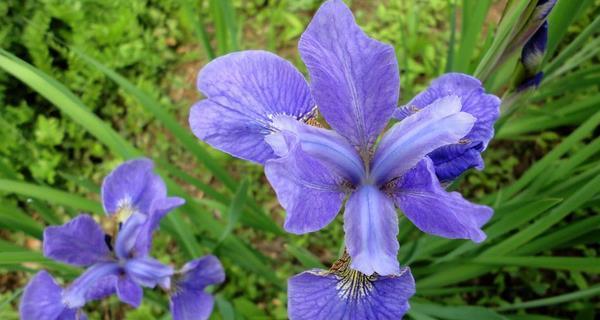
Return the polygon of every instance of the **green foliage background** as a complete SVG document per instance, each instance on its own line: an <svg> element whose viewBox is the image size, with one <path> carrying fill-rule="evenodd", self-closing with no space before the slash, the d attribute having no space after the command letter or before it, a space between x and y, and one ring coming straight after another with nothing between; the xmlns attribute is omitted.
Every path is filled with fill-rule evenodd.
<svg viewBox="0 0 600 320"><path fill-rule="evenodd" d="M0 319L15 319L20 289L39 267L53 268L39 257L40 231L43 225L62 223L81 210L97 213L98 187L103 176L124 159L144 153L157 161L163 175L171 177L170 191L183 193L195 201L164 224L154 246L154 255L166 262L180 264L192 256L214 251L226 266L228 281L215 289L218 299L214 319L281 319L286 317L285 278L313 266L330 265L340 253L343 236L341 217L320 232L296 237L280 233L284 215L259 167L233 159L200 143L201 151L191 152L164 116L147 106L154 104L186 129L189 106L200 97L195 88L195 74L214 56L238 49L267 49L289 59L304 72L296 47L298 38L321 2L310 0L252 1L52 0L29 1L7 0L0 2L0 47L54 78L80 99L86 110L94 114L138 150L117 152L35 89L0 68ZM552 71L536 94L520 99L519 110L498 132L498 137L485 154L486 170L469 172L456 187L468 198L496 206L497 216L492 225L499 235L483 247L472 247L464 241L445 242L423 234L401 219L401 262L413 267L419 288L410 317L416 319L594 319L598 308L599 236L600 144L598 136L600 70L598 66L600 1L589 0L560 6L551 17L551 38L559 33L552 26L564 26L565 33L548 59L550 64L592 25L592 33ZM477 24L477 1L354 1L349 2L360 24L370 36L395 46L401 70L402 101L407 101L433 79L448 70L473 73L492 43L506 1L482 1L484 9ZM139 310L130 310L113 299L90 306L91 318L161 319L167 317L165 300L155 291ZM514 67L514 60L486 83L488 89L503 93ZM81 196L76 199L33 193L32 184ZM142 92L142 98L89 59L119 74ZM239 200L244 209L236 210L236 188L241 180L249 181L247 196ZM67 281L78 271L60 267L54 270ZM530 228L549 222L535 234ZM563 259L542 263L545 256ZM19 189L14 181L30 183ZM228 240L220 246L221 232ZM226 176L219 174L218 168L226 168ZM467 20L462 12L472 13Z"/></svg>

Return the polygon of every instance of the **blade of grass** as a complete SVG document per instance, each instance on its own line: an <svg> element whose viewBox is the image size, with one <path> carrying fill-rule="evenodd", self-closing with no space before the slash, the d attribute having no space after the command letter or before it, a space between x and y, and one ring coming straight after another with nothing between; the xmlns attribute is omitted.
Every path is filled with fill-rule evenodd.
<svg viewBox="0 0 600 320"><path fill-rule="evenodd" d="M14 231L21 231L25 233L38 239L42 238L43 229L42 225L37 222L19 209L8 204L0 202L0 224L4 225L5 227Z"/></svg>
<svg viewBox="0 0 600 320"><path fill-rule="evenodd" d="M236 184L231 177L219 163L209 155L207 151L201 146L196 138L187 129L180 125L176 119L157 101L152 98L129 81L113 70L107 67L95 59L87 55L77 48L71 47L72 52L76 53L80 58L103 73L127 92L137 99L144 108L152 113L178 140L178 141L200 161L221 181L230 189L234 190Z"/></svg>
<svg viewBox="0 0 600 320"><path fill-rule="evenodd" d="M591 5L594 1L592 0L582 0L578 1L558 1L552 11L548 18L548 39L546 57L552 57L560 42L567 32L569 27L587 7Z"/></svg>
<svg viewBox="0 0 600 320"><path fill-rule="evenodd" d="M596 296L600 294L600 285L596 285L587 289L548 298L541 299L518 303L500 307L495 310L502 311L507 311L521 309L533 308L554 305L576 300L592 297Z"/></svg>
<svg viewBox="0 0 600 320"><path fill-rule="evenodd" d="M597 185L600 185L600 176L596 176L564 201L556 207L547 215L543 217L524 229L483 253L482 256L490 256L506 254L527 243L534 238L550 228L569 214L575 210L579 209L584 203L598 193Z"/></svg>
<svg viewBox="0 0 600 320"><path fill-rule="evenodd" d="M590 36L597 32L600 27L600 16L597 16L591 24L590 24L579 34L577 36L559 55L548 64L544 68L544 74L552 74L558 68L568 59L576 53Z"/></svg>
<svg viewBox="0 0 600 320"><path fill-rule="evenodd" d="M517 1L507 9L508 10L502 19L498 28L493 42L480 61L474 73L473 74L484 82L486 81L492 69L500 58L501 55L509 44L510 38L518 21L529 5L529 1Z"/></svg>
<svg viewBox="0 0 600 320"><path fill-rule="evenodd" d="M45 187L23 182L4 179L0 179L0 190L5 192L14 193L26 196L45 200L51 203L59 204L68 206L88 212L99 214L103 214L103 210L99 203L66 192L51 188Z"/></svg>
<svg viewBox="0 0 600 320"><path fill-rule="evenodd" d="M596 215L576 222L571 222L566 226L543 237L538 238L517 249L514 253L519 255L524 254L531 254L539 252L543 250L550 250L562 244L594 230L600 229L600 215Z"/></svg>
<svg viewBox="0 0 600 320"><path fill-rule="evenodd" d="M451 5L450 16L450 34L448 46L448 50L446 62L446 73L450 72L454 70L454 57L455 53L456 31L456 3L452 1Z"/></svg>
<svg viewBox="0 0 600 320"><path fill-rule="evenodd" d="M84 104L71 92L63 85L54 79L23 61L5 50L0 49L0 67L13 76L25 83L56 106L71 119L85 128L100 141L119 154L129 158L139 155L131 145L120 136L113 131L110 127L94 114L90 112Z"/></svg>
<svg viewBox="0 0 600 320"><path fill-rule="evenodd" d="M513 211L502 215L503 212L496 212L496 216L501 215L497 222L492 224L484 229L487 236L486 242L489 242L509 232L522 226L544 212L553 207L561 201L560 199L542 199L523 205L519 203L517 208ZM460 255L469 251L479 249L482 247L471 242L466 242L446 255L435 261L435 263L439 263L451 260Z"/></svg>
<svg viewBox="0 0 600 320"><path fill-rule="evenodd" d="M191 25L193 31L199 39L209 60L213 60L216 56L214 50L211 46L209 37L205 29L200 10L197 10L197 7L193 5L191 0L180 0L181 5L183 13Z"/></svg>
<svg viewBox="0 0 600 320"><path fill-rule="evenodd" d="M15 265L19 265L35 263L49 270L52 270L60 272L63 274L73 275L77 275L79 273L79 269L73 267L68 265L56 262L46 258L40 253L23 249L22 251L0 252L0 266L5 267L9 267Z"/></svg>
<svg viewBox="0 0 600 320"><path fill-rule="evenodd" d="M472 306L442 306L429 303L411 302L411 309L424 314L442 319L454 320L475 319L498 320L506 320L505 317L491 310L482 307Z"/></svg>
<svg viewBox="0 0 600 320"><path fill-rule="evenodd" d="M285 245L287 251L291 253L294 257L300 261L305 268L311 268L326 269L325 265L324 265L306 249L290 243Z"/></svg>
<svg viewBox="0 0 600 320"><path fill-rule="evenodd" d="M217 247L229 236L236 226L243 208L245 202L247 197L249 181L245 178L240 185L234 196L232 201L228 209L227 216L227 224L217 243Z"/></svg>
<svg viewBox="0 0 600 320"><path fill-rule="evenodd" d="M600 273L600 258L564 257L532 257L528 256L524 257L498 256L496 257L481 257L471 260L470 263L481 264L501 267L510 266L545 269L556 270L579 271L593 273Z"/></svg>
<svg viewBox="0 0 600 320"><path fill-rule="evenodd" d="M478 39L481 35L481 31L488 11L491 4L491 0L464 0L462 17L463 17L460 41L459 42L459 48L454 60L453 66L456 71L461 72L469 73L471 60L473 56L476 47Z"/></svg>
<svg viewBox="0 0 600 320"><path fill-rule="evenodd" d="M532 181L541 174L553 163L568 151L577 143L592 133L600 123L600 112L597 112L583 123L572 133L550 152L530 167L517 181L507 188L504 188L501 196L498 201L502 201L508 199L528 185ZM496 199L496 195L491 195L485 198L486 204Z"/></svg>

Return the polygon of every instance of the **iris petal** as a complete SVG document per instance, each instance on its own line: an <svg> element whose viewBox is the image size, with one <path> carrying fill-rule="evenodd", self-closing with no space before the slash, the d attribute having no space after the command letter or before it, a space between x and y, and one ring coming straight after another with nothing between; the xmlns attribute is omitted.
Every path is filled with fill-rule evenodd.
<svg viewBox="0 0 600 320"><path fill-rule="evenodd" d="M403 268L398 275L386 276L375 276L369 277L351 272L345 274L315 269L304 272L291 278L288 282L288 312L291 320L324 320L331 319L348 320L371 319L402 319L403 315L408 311L409 307L408 299L415 293L415 285L414 280L408 268Z"/></svg>
<svg viewBox="0 0 600 320"><path fill-rule="evenodd" d="M195 290L203 290L206 286L223 282L225 279L225 272L219 260L215 256L209 255L186 263L179 273L183 274L182 280L177 283L177 286Z"/></svg>
<svg viewBox="0 0 600 320"><path fill-rule="evenodd" d="M170 308L173 320L205 320L209 318L214 306L214 298L210 295L202 291L186 289L182 289L184 290L177 292L171 296L170 303Z"/></svg>
<svg viewBox="0 0 600 320"><path fill-rule="evenodd" d="M61 226L53 226L47 227L44 231L43 251L45 256L52 259L73 265L80 266L87 266L100 261L106 261L109 257L110 252L105 242L105 234L99 225L88 215L80 215L69 222Z"/></svg>
<svg viewBox="0 0 600 320"><path fill-rule="evenodd" d="M370 38L357 26L351 11L341 0L326 1L319 9L300 39L299 50L302 58L308 69L311 81L311 91L321 113L331 127L347 139L366 156L369 148L386 125L394 110L399 96L399 71L393 47Z"/></svg>
<svg viewBox="0 0 600 320"><path fill-rule="evenodd" d="M414 166L429 153L438 148L446 145L456 143L470 131L475 121L474 117L467 113L461 111L461 106L459 98L455 96L449 96L437 100L430 106L406 118L393 126L383 137L377 149L371 168L371 178L376 184L380 185L400 176Z"/></svg>
<svg viewBox="0 0 600 320"><path fill-rule="evenodd" d="M434 172L434 168L431 160L427 158L407 173L396 186L394 193L395 202L409 219L421 230L427 233L448 238L470 239L475 242L482 242L486 236L481 227L493 216L493 210L489 207L470 203L457 192L446 192L441 186Z"/></svg>
<svg viewBox="0 0 600 320"><path fill-rule="evenodd" d="M130 258L134 255L135 251L133 250L136 246L139 235L148 219L148 216L138 213L132 215L123 223L115 241L115 252L118 258L122 260L125 260Z"/></svg>
<svg viewBox="0 0 600 320"><path fill-rule="evenodd" d="M264 137L272 132L272 118L278 115L287 115L300 120L310 115L314 106L307 83L301 73L289 62L271 53L264 51L241 51L220 57L212 61L201 70L198 76L198 88L208 99L200 101L192 107L189 118L190 127L197 137L214 147L239 158L261 163L275 156L269 145L264 141Z"/></svg>
<svg viewBox="0 0 600 320"><path fill-rule="evenodd" d="M399 272L399 264L396 257L399 247L397 239L398 227L397 215L392 200L375 187L370 185L364 185L357 190L349 197L344 215L344 226L347 250L352 258L352 268L370 276L375 272L381 275L395 274Z"/></svg>
<svg viewBox="0 0 600 320"><path fill-rule="evenodd" d="M67 308L62 302L62 289L46 271L39 271L30 281L25 288L19 307L20 318L23 320L56 320Z"/></svg>
<svg viewBox="0 0 600 320"><path fill-rule="evenodd" d="M186 200L176 197L169 197L167 198L157 199L152 204L148 220L144 223L137 237L134 250L138 256L144 256L148 254L152 245L152 237L154 232L158 227L161 219L172 210L184 204Z"/></svg>
<svg viewBox="0 0 600 320"><path fill-rule="evenodd" d="M299 142L292 136L287 140L289 151L285 156L278 159L269 160L265 166L265 174L276 193L279 202L287 212L284 227L288 232L299 234L315 231L321 229L332 221L339 211L345 196L343 188L344 179L312 156L301 150Z"/></svg>
<svg viewBox="0 0 600 320"><path fill-rule="evenodd" d="M119 300L130 305L136 309L141 303L143 295L143 289L137 284L128 276L121 276L117 281L117 285L116 290Z"/></svg>
<svg viewBox="0 0 600 320"><path fill-rule="evenodd" d="M135 211L140 212L144 214L148 214L153 200L166 197L166 188L160 176L153 173L153 169L154 165L150 159L143 158L128 161L120 165L105 178L102 185L101 194L104 210L108 215L112 215L121 211L127 211L128 215Z"/></svg>
<svg viewBox="0 0 600 320"><path fill-rule="evenodd" d="M355 149L341 136L334 131L310 126L289 117L279 117L274 120L274 123L280 130L268 136L267 141L279 156L284 156L289 152L288 148L288 144L293 143L298 143L300 148L305 152L350 181L356 184L364 176L365 172L363 164Z"/></svg>
<svg viewBox="0 0 600 320"><path fill-rule="evenodd" d="M483 168L481 157L475 154L484 151L494 134L494 124L499 116L500 99L494 95L486 93L481 83L478 79L468 75L459 73L448 73L434 80L427 89L416 96L404 106L396 110L394 117L400 120L419 109L440 106L433 103L437 100L449 96L458 96L462 107L461 111L471 114L476 120L471 130L464 138L473 151L468 151L463 147L455 147L451 145L443 146L429 155L436 165L436 173L442 181L452 181L467 169L475 167L479 169ZM461 167L465 168L461 171L457 171Z"/></svg>
<svg viewBox="0 0 600 320"><path fill-rule="evenodd" d="M85 305L89 297L89 292L98 286L101 287L105 287L104 283L99 283L99 281L111 281L109 275L114 275L118 274L120 267L115 263L99 263L90 267L65 289L63 295L63 301L69 308L79 308Z"/></svg>
<svg viewBox="0 0 600 320"><path fill-rule="evenodd" d="M157 260L149 257L131 259L126 262L124 267L127 274L134 282L142 286L152 288L159 284L168 286L170 277L173 275L174 271L172 267L163 264Z"/></svg>

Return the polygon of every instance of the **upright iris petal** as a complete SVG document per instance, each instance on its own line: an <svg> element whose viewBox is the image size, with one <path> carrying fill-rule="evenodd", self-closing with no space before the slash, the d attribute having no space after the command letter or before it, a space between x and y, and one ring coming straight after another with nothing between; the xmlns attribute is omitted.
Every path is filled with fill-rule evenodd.
<svg viewBox="0 0 600 320"><path fill-rule="evenodd" d="M299 44L300 54L308 69L311 81L311 91L321 113L331 127L347 139L354 146L358 148L362 156L367 156L368 150L387 123L393 112L399 98L399 71L393 47L370 38L357 25L349 8L340 0L326 1L319 9L301 37Z"/></svg>
<svg viewBox="0 0 600 320"><path fill-rule="evenodd" d="M134 212L139 212L147 214L153 201L158 198L162 198L166 197L166 188L161 178L153 172L154 165L151 160L143 158L128 161L120 165L107 176L103 181L101 191L102 203L106 213L109 215L119 214L124 215L122 220L125 220L128 216Z"/></svg>
<svg viewBox="0 0 600 320"><path fill-rule="evenodd" d="M277 130L272 121L277 115L287 115L299 120L310 116L314 106L307 84L302 75L292 64L273 54L263 51L245 51L226 55L212 61L201 70L198 76L198 88L208 99L200 101L192 108L189 119L191 129L197 137L216 148L240 158L261 163L276 156L265 141L264 137Z"/></svg>
<svg viewBox="0 0 600 320"><path fill-rule="evenodd" d="M145 225L139 229L135 229L137 233L136 239L130 239L131 242L135 242L136 255L142 256L150 252L152 234L158 227L158 222L170 211L184 204L184 200L178 197L168 197L165 184L161 177L154 173L154 164L150 159L140 158L125 162L112 171L103 181L101 194L105 212L110 216L117 215L118 222L123 223L130 217L136 214L145 217Z"/></svg>
<svg viewBox="0 0 600 320"><path fill-rule="evenodd" d="M402 268L396 276L367 276L349 267L346 260L328 270L315 269L304 272L289 279L288 284L288 313L291 320L337 319L342 320L375 319L401 319L409 308L408 300L415 292L415 285L414 280L408 268Z"/></svg>
<svg viewBox="0 0 600 320"><path fill-rule="evenodd" d="M225 275L222 267L218 259L213 256L206 256L189 262L178 272L176 283L174 284L170 302L171 312L174 320L201 320L208 319L212 311L214 304L214 298L203 290L209 285L222 283L225 279Z"/></svg>

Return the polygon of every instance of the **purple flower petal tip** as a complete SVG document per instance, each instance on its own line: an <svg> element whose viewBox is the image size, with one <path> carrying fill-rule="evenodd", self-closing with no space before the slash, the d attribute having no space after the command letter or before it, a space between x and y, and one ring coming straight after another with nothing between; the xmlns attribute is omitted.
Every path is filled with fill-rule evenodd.
<svg viewBox="0 0 600 320"><path fill-rule="evenodd" d="M409 309L408 301L415 292L415 282L408 268L403 268L398 274L389 276L367 276L350 269L339 271L312 270L304 272L289 279L288 284L288 313L291 320L315 320L338 319L342 320L377 319L401 319Z"/></svg>

